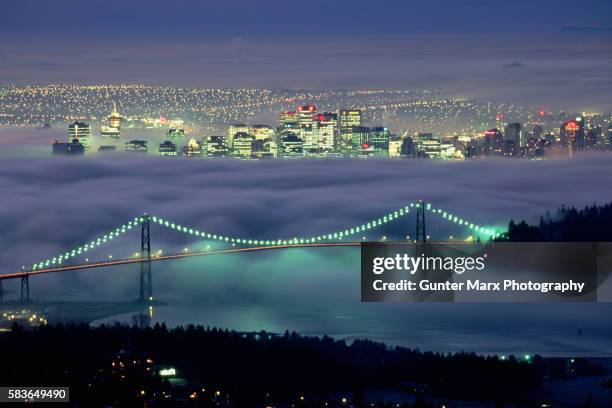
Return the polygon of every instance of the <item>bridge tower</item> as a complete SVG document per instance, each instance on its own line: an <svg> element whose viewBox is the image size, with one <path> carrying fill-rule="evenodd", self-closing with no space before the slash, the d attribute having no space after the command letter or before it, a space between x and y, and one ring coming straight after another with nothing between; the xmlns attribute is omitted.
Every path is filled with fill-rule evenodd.
<svg viewBox="0 0 612 408"><path fill-rule="evenodd" d="M27 275L21 277L21 303L29 303L30 299L29 282L29 275L25 274Z"/></svg>
<svg viewBox="0 0 612 408"><path fill-rule="evenodd" d="M142 216L141 229L141 256L147 259L140 263L140 295L139 300L142 302L150 302L153 300L152 293L151 262L150 220L150 216L146 213Z"/></svg>
<svg viewBox="0 0 612 408"><path fill-rule="evenodd" d="M425 243L427 240L426 230L425 217L425 202L420 199L417 205L416 220L416 241L418 242Z"/></svg>

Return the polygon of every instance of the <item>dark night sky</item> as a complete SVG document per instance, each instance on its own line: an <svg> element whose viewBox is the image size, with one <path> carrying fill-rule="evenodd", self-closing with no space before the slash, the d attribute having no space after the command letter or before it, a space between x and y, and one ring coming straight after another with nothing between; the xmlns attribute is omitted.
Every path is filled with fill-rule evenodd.
<svg viewBox="0 0 612 408"><path fill-rule="evenodd" d="M584 109L610 107L609 96L612 86L612 2L605 0L514 1L510 2L437 0L417 2L397 0L310 1L301 3L273 0L183 1L140 0L136 1L94 0L85 2L76 0L42 1L25 0L4 3L0 16L0 77L3 83L131 83L138 82L178 86L318 88L355 87L440 88L456 95ZM566 25L592 27L596 21L599 31L563 32Z"/></svg>

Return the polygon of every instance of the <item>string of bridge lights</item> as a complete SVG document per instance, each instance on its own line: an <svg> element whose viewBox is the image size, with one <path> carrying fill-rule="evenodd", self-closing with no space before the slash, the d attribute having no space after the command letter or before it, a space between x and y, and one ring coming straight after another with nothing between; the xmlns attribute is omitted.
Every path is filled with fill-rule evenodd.
<svg viewBox="0 0 612 408"><path fill-rule="evenodd" d="M498 237L501 233L491 228L486 228L464 219L440 208L435 208L429 203L413 202L395 211L389 213L379 218L371 220L365 223L341 230L324 234L305 237L284 238L271 240L226 236L203 231L192 227L184 226L156 216L148 216L150 221L161 226L193 236L208 240L236 245L259 246L312 244L321 242L340 241L348 237L372 230L396 220L409 214L412 209L422 205L427 211L448 221L467 228L477 235L483 235L494 238ZM33 264L31 270L37 270L59 265L70 259L80 256L100 246L105 244L138 226L145 220L144 216L138 216L129 222L118 227L112 231L89 242L52 258Z"/></svg>

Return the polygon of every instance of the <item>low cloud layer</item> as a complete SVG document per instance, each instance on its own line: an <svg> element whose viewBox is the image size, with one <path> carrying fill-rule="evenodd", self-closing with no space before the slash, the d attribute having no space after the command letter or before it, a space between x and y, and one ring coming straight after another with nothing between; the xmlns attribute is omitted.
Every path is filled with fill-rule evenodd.
<svg viewBox="0 0 612 408"><path fill-rule="evenodd" d="M573 160L524 161L520 160L487 160L464 162L441 162L417 160L346 160L268 161L194 160L120 155L104 157L67 158L43 156L31 157L8 155L0 157L0 232L0 264L5 274L88 241L146 211L156 215L211 232L262 239L311 235L342 229L379 216L420 198L483 225L506 225L510 218L536 221L539 215L564 204L580 206L610 201L612 155L604 154L582 155ZM408 308L428 308L426 314L438 329L451 325L450 317L472 319L491 326L487 313L467 306L447 305L452 314L441 316L437 306L393 305L359 305L358 250L299 250L256 255L202 258L154 265L156 295L163 300L188 308L162 311L160 318L185 323L189 321L212 322L236 328L297 328L310 333L326 331L351 337L363 335L402 342L428 342L424 339L391 332L385 322L396 322ZM108 270L93 270L32 279L32 293L41 299L134 299L137 291L137 268L133 266ZM605 305L563 306L568 322L554 318L556 308L545 306L537 318L571 327L585 316L597 316L607 310ZM207 244L154 226L152 246L169 251L184 247L199 248ZM138 250L138 230L109 247L92 253L91 257L126 256ZM370 237L386 234L399 238L415 232L413 215ZM433 237L464 236L466 232L430 219L430 230ZM522 325L525 311L516 305L513 320ZM612 327L603 320L593 322L605 333L612 334ZM372 331L363 333L365 322Z"/></svg>

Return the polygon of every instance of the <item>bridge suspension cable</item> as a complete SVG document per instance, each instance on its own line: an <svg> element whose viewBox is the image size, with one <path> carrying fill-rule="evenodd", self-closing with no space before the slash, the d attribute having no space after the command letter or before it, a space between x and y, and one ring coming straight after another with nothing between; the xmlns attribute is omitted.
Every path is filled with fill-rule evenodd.
<svg viewBox="0 0 612 408"><path fill-rule="evenodd" d="M200 230L196 228L181 225L156 216L148 216L150 222L193 236L208 240L241 245L270 246L301 244L312 244L333 241L341 241L345 238L378 228L410 213L411 209L421 205L421 202L413 202L397 210L362 224L323 234L302 237L267 239L256 239L217 234ZM71 250L52 258L33 264L31 269L35 270L63 264L67 260L84 254L91 250L107 243L136 227L141 225L144 220L144 216L139 216L107 233ZM500 233L492 228L487 228L466 220L440 208L434 208L429 202L424 206L427 211L448 221L472 230L476 234L482 234L488 237L497 237Z"/></svg>

